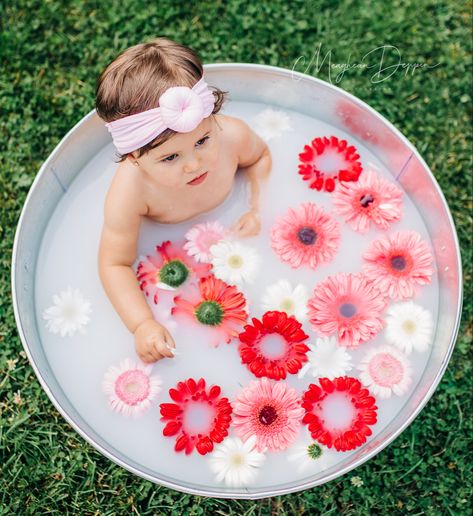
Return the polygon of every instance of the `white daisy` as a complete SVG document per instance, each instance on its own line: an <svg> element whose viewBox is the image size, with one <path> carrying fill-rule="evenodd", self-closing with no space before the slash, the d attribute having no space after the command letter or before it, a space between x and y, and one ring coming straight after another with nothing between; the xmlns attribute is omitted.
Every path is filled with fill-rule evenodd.
<svg viewBox="0 0 473 516"><path fill-rule="evenodd" d="M66 291L61 291L59 295L53 295L53 299L54 305L44 310L43 317L46 321L46 328L53 333L60 333L63 338L65 335L72 336L77 330L81 333L85 333L84 326L91 320L88 316L91 312L91 303L83 297L79 289L73 289L69 286Z"/></svg>
<svg viewBox="0 0 473 516"><path fill-rule="evenodd" d="M302 284L298 284L294 289L288 280L282 279L266 288L265 293L261 301L263 310L276 310L285 312L289 315L294 315L298 321L304 321L307 317L307 302L309 297L306 287Z"/></svg>
<svg viewBox="0 0 473 516"><path fill-rule="evenodd" d="M211 470L216 474L216 481L220 482L224 481L227 486L232 487L236 487L249 485L257 477L258 469L263 464L266 458L264 454L259 452L255 448L256 440L256 436L253 435L244 442L238 437L233 438L227 437L222 443L215 446L214 450L209 456L209 462Z"/></svg>
<svg viewBox="0 0 473 516"><path fill-rule="evenodd" d="M290 123L290 119L288 115L281 111L274 110L268 107L253 118L254 128L255 132L263 139L267 141L281 136L284 131L294 131Z"/></svg>
<svg viewBox="0 0 473 516"><path fill-rule="evenodd" d="M213 271L215 276L230 284L239 284L243 282L253 283L261 261L259 254L252 248L239 242L226 240L222 240L217 244L211 246L210 251L212 255L212 261Z"/></svg>
<svg viewBox="0 0 473 516"><path fill-rule="evenodd" d="M195 261L209 263L212 257L210 253L210 247L226 237L228 232L221 223L217 221L207 222L195 225L186 233L185 237L187 241L184 245L184 248L190 256L194 256Z"/></svg>
<svg viewBox="0 0 473 516"><path fill-rule="evenodd" d="M297 463L296 468L298 473L303 473L310 469L320 471L326 469L328 465L326 450L327 449L315 441L310 439L292 446L287 457L289 461Z"/></svg>
<svg viewBox="0 0 473 516"><path fill-rule="evenodd" d="M411 301L393 304L389 307L386 313L386 340L399 348L407 354L411 353L413 349L420 352L427 350L432 341L433 327L433 319L431 313L426 309L418 305Z"/></svg>
<svg viewBox="0 0 473 516"><path fill-rule="evenodd" d="M398 349L392 346L382 346L370 350L362 359L358 367L361 372L359 376L361 381L374 395L384 399L391 397L392 393L401 396L406 393L410 386L412 381L412 369L406 356Z"/></svg>
<svg viewBox="0 0 473 516"><path fill-rule="evenodd" d="M161 390L161 379L157 376L151 376L152 364L146 365L139 361L134 361L127 358L120 362L119 366L111 366L105 374L102 384L103 390L109 399L109 404L112 409L127 416L136 417L151 407L151 401L158 395Z"/></svg>
<svg viewBox="0 0 473 516"><path fill-rule="evenodd" d="M316 339L316 345L308 344L310 351L307 353L308 361L298 373L298 377L302 378L309 370L313 377L320 377L335 378L344 375L352 369L351 355L347 352L345 347L338 345L336 337L325 337Z"/></svg>

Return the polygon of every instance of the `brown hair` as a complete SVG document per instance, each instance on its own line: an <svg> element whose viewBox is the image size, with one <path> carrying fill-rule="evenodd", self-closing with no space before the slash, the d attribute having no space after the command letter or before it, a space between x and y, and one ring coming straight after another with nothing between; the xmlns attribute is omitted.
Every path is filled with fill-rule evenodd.
<svg viewBox="0 0 473 516"><path fill-rule="evenodd" d="M203 74L203 67L200 59L194 51L167 38L161 37L128 48L106 67L97 81L96 96L96 109L98 116L106 122L110 122L130 115L158 107L159 97L171 86L184 86L193 87ZM137 150L139 157L155 147L170 139L177 132L167 129L154 140ZM228 93L212 87L215 98L215 103L212 115L216 114L220 111ZM129 153L122 155L118 153L118 162L123 162L127 157Z"/></svg>

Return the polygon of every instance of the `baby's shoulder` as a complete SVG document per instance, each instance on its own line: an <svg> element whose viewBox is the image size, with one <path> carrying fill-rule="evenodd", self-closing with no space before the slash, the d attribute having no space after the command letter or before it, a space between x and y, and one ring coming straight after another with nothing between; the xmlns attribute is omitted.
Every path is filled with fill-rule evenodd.
<svg viewBox="0 0 473 516"><path fill-rule="evenodd" d="M252 130L246 122L238 118L232 116L219 114L217 120L218 125L222 128L222 135L227 145L233 147L238 155L241 151L241 150L248 142L252 135Z"/></svg>
<svg viewBox="0 0 473 516"><path fill-rule="evenodd" d="M147 211L147 207L144 201L144 186L140 175L133 165L128 163L127 160L118 164L117 169L111 183L105 199L105 211L109 214L120 214L124 216L131 215L145 215Z"/></svg>

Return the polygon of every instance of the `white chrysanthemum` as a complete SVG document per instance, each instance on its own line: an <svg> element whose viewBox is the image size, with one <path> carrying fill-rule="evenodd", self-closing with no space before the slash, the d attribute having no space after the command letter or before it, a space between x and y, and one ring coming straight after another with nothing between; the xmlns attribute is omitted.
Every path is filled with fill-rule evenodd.
<svg viewBox="0 0 473 516"><path fill-rule="evenodd" d="M281 111L274 110L268 107L253 118L254 128L255 132L263 139L266 141L280 137L284 131L294 131L290 123L290 119L288 115Z"/></svg>
<svg viewBox="0 0 473 516"><path fill-rule="evenodd" d="M315 441L311 440L306 440L303 442L299 442L291 447L287 459L292 462L296 462L296 469L299 474L310 470L320 471L325 469L328 465L326 450L324 447Z"/></svg>
<svg viewBox="0 0 473 516"><path fill-rule="evenodd" d="M316 339L316 345L308 344L310 351L307 353L308 361L298 373L298 377L302 378L309 370L313 377L326 377L332 379L344 375L352 369L351 355L347 352L345 347L338 345L336 337L325 337Z"/></svg>
<svg viewBox="0 0 473 516"><path fill-rule="evenodd" d="M69 286L65 291L61 291L59 295L53 295L53 299L54 305L43 311L43 318L47 321L46 325L47 329L53 333L59 333L63 337L67 335L71 336L76 332L85 333L84 326L91 320L88 316L91 312L91 303L83 297L79 289L73 289Z"/></svg>
<svg viewBox="0 0 473 516"><path fill-rule="evenodd" d="M161 389L161 379L157 376L151 376L152 364L147 365L127 358L120 362L119 366L111 366L105 374L102 385L104 393L108 396L110 408L115 411L128 416L136 417L151 407L152 401L159 393Z"/></svg>
<svg viewBox="0 0 473 516"><path fill-rule="evenodd" d="M401 396L406 393L410 386L412 381L412 369L406 356L398 349L392 346L382 346L370 350L362 359L358 367L361 372L359 376L361 381L374 395L384 399L391 397L392 393Z"/></svg>
<svg viewBox="0 0 473 516"><path fill-rule="evenodd" d="M243 282L253 283L261 261L260 255L252 248L237 241L222 240L217 244L211 246L210 251L212 255L212 260L213 272L216 277L230 284L239 284Z"/></svg>
<svg viewBox="0 0 473 516"><path fill-rule="evenodd" d="M393 304L389 307L386 314L386 340L399 348L407 354L411 353L413 349L420 352L427 350L432 341L433 325L433 319L431 313L426 309L418 305L411 301Z"/></svg>
<svg viewBox="0 0 473 516"><path fill-rule="evenodd" d="M283 279L267 287L261 302L263 310L274 310L286 312L289 315L294 315L298 321L304 321L307 317L307 302L309 297L306 287L302 284L298 284L294 289L288 280Z"/></svg>
<svg viewBox="0 0 473 516"><path fill-rule="evenodd" d="M222 443L215 446L214 450L209 456L209 462L211 470L216 474L216 481L220 482L224 481L227 486L231 487L248 486L256 477L258 472L258 468L263 464L266 458L264 454L259 452L255 449L256 437L254 434L244 442L238 437L232 438L228 437Z"/></svg>

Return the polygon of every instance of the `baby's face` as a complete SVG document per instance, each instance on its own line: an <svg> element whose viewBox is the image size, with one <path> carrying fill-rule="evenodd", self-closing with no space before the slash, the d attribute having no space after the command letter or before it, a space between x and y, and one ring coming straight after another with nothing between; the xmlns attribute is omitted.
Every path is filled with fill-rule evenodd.
<svg viewBox="0 0 473 516"><path fill-rule="evenodd" d="M219 150L219 128L212 117L207 117L191 133L177 133L166 142L154 148L139 158L135 158L141 168L152 180L156 185L174 189L191 188L196 188L207 181L209 176L216 173Z"/></svg>

